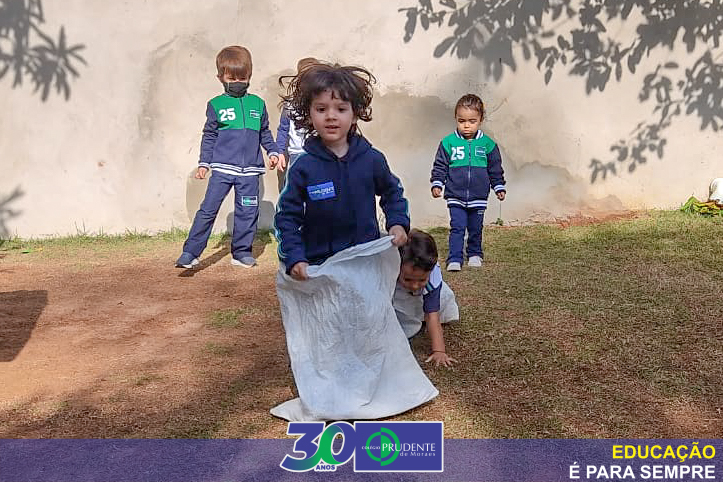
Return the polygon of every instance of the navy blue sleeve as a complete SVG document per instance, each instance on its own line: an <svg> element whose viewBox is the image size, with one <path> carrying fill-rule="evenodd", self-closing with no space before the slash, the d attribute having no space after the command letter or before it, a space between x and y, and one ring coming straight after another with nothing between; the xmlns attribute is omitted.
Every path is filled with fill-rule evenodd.
<svg viewBox="0 0 723 482"><path fill-rule="evenodd" d="M204 125L199 158L199 167L205 167L209 169L212 162L214 148L218 135L218 123L216 113L210 102L207 104L206 115L206 121Z"/></svg>
<svg viewBox="0 0 723 482"><path fill-rule="evenodd" d="M445 183L448 176L449 166L449 157L441 142L440 143L433 164L430 181L433 189L435 187L444 188Z"/></svg>
<svg viewBox="0 0 723 482"><path fill-rule="evenodd" d="M437 288L423 295L423 309L424 313L434 313L440 311L440 305L441 283Z"/></svg>
<svg viewBox="0 0 723 482"><path fill-rule="evenodd" d="M298 162L288 168L286 185L279 198L277 206L277 211L274 218L275 235L278 242L278 255L280 260L286 267L286 272L289 273L292 267L299 262L308 262L302 232L304 225L305 194L304 185Z"/></svg>
<svg viewBox="0 0 723 482"><path fill-rule="evenodd" d="M430 274L429 280L423 291L423 310L425 314L439 312L441 308L441 291L443 279L442 278L441 269L437 263Z"/></svg>
<svg viewBox="0 0 723 482"><path fill-rule="evenodd" d="M277 155L281 152L274 140L273 136L269 127L269 123L267 110L264 103L261 121L260 132L260 140L261 144L264 148L269 156Z"/></svg>
<svg viewBox="0 0 723 482"><path fill-rule="evenodd" d="M285 151L288 146L290 123L289 110L285 107L282 111L279 124L277 131L277 145L281 152Z"/></svg>
<svg viewBox="0 0 723 482"><path fill-rule="evenodd" d="M387 232L393 226L400 225L408 232L410 228L410 220L407 201L403 195L403 188L400 180L392 173L384 156L379 152L374 161L374 176L375 194L380 196L380 205L386 217L386 227Z"/></svg>
<svg viewBox="0 0 723 482"><path fill-rule="evenodd" d="M502 164L501 155L498 146L495 146L493 150L488 155L488 165L487 169L491 187L495 192L506 191L504 175Z"/></svg>

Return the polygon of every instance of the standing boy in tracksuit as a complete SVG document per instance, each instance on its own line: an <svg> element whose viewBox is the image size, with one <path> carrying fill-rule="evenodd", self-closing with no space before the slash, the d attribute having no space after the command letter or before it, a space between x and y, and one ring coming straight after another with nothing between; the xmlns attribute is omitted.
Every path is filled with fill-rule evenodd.
<svg viewBox="0 0 723 482"><path fill-rule="evenodd" d="M225 93L213 98L208 102L199 163L195 177L203 180L210 169L213 173L209 181L204 200L196 214L182 253L175 265L181 268L192 268L199 263L198 258L205 249L216 217L223 201L232 187L235 191L234 218L231 251L233 265L251 268L257 263L252 254L252 245L257 225L259 209L259 176L267 172L259 146L263 146L269 156L269 162L272 169L278 164L283 170L285 161L276 144L268 125L268 116L264 101L256 95L247 93L252 71L251 53L245 48L240 46L230 46L221 50L216 59L218 78L224 86Z"/></svg>

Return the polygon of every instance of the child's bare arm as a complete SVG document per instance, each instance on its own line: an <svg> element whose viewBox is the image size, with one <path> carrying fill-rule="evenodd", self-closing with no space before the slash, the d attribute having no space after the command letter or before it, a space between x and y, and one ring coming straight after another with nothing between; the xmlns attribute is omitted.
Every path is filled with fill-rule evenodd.
<svg viewBox="0 0 723 482"><path fill-rule="evenodd" d="M432 354L424 361L429 362L434 362L436 366L442 365L450 368L457 360L447 354L443 334L443 330L440 321L439 312L433 312L431 313L425 313L425 319L427 328L431 340L432 350Z"/></svg>

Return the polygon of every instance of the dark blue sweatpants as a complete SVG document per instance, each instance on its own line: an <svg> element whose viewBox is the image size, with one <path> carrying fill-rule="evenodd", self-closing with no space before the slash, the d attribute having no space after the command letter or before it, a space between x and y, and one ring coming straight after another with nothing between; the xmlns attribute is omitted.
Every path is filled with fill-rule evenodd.
<svg viewBox="0 0 723 482"><path fill-rule="evenodd" d="M252 246L259 214L259 176L236 176L214 171L209 180L204 200L196 214L188 237L182 250L198 258L206 247L213 225L222 203L232 186L235 192L233 232L232 237L231 250L233 258L238 259L247 256L251 256Z"/></svg>
<svg viewBox="0 0 723 482"><path fill-rule="evenodd" d="M459 206L449 205L450 216L449 255L447 259L447 263L456 262L463 263L463 253L465 234L467 231L467 258L474 256L478 256L483 259L482 240L482 229L484 213L484 209L476 208L466 208Z"/></svg>

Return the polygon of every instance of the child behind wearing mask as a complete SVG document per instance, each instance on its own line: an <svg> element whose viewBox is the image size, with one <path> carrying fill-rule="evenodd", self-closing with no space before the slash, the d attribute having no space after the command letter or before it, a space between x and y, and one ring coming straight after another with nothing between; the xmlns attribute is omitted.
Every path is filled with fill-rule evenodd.
<svg viewBox="0 0 723 482"><path fill-rule="evenodd" d="M224 87L224 93L208 101L199 162L195 178L204 179L208 171L212 171L203 202L196 214L182 253L176 262L176 268L192 268L199 263L198 258L205 249L221 204L232 187L235 192L234 219L231 249L233 265L249 268L256 265L256 261L252 256L252 245L259 214L259 176L266 172L260 146L264 147L269 157L269 168L273 169L278 165L283 171L286 160L277 145L269 128L268 115L264 101L256 95L247 93L252 71L251 53L245 48L237 45L223 48L216 57L217 77Z"/></svg>

